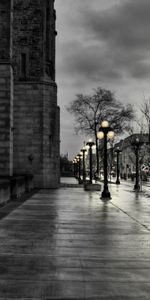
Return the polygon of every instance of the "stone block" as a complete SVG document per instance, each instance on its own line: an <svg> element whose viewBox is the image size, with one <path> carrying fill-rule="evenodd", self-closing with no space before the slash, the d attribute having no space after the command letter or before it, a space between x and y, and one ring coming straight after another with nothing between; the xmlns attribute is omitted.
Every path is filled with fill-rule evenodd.
<svg viewBox="0 0 150 300"><path fill-rule="evenodd" d="M20 175L13 176L10 180L11 195L11 199L15 199L20 197L26 193L26 192L30 192L33 188L33 175L29 174L25 174L27 175Z"/></svg>
<svg viewBox="0 0 150 300"><path fill-rule="evenodd" d="M0 179L0 205L2 205L6 203L10 200L10 184L9 180L4 180Z"/></svg>
<svg viewBox="0 0 150 300"><path fill-rule="evenodd" d="M87 191L101 191L101 185L99 184L94 183L94 184L87 183L85 184L84 185L84 190Z"/></svg>
<svg viewBox="0 0 150 300"><path fill-rule="evenodd" d="M56 181L57 186L59 174L59 163L58 159L59 155L59 119L57 113L57 88L55 82L55 35L54 0L44 1L41 6L41 1L37 0L31 2L30 0L4 0L0 2L0 35L1 39L0 52L0 126L1 133L0 144L0 148L3 154L0 159L0 163L8 176L12 176L13 173L18 174L30 173L34 172L36 174L34 181L38 187L38 178L40 178L41 187L54 187ZM23 184L18 185L13 178L14 188L14 192L17 184L21 194L24 188ZM47 73L47 65L50 60L53 66ZM31 163L28 158L31 154L35 157ZM49 13L45 20L45 14L48 9ZM8 164L4 166L5 161L7 156ZM10 61L13 61L13 70L11 67ZM50 161L52 157L54 164ZM52 137L51 141L48 136ZM50 33L47 35L48 29Z"/></svg>

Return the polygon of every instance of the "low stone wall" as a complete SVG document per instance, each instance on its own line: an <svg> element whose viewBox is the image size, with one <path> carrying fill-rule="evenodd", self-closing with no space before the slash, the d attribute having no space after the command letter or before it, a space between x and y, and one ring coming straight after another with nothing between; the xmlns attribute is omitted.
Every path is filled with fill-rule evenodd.
<svg viewBox="0 0 150 300"><path fill-rule="evenodd" d="M0 180L0 206L4 204L5 203L7 203L10 199L10 181L8 180Z"/></svg>
<svg viewBox="0 0 150 300"><path fill-rule="evenodd" d="M84 184L84 190L87 191L101 191L101 185L99 184L94 183L96 184L85 183L87 184Z"/></svg>
<svg viewBox="0 0 150 300"><path fill-rule="evenodd" d="M31 191L33 188L33 176L31 175L27 175L21 176L15 175L17 176L13 176L10 180L11 197L12 199L16 199L20 197L27 192Z"/></svg>
<svg viewBox="0 0 150 300"><path fill-rule="evenodd" d="M2 205L11 200L16 199L20 197L26 193L29 192L33 189L33 176L29 174L30 175L19 175L21 176L15 175L11 177L3 178L1 176L0 181L0 205Z"/></svg>

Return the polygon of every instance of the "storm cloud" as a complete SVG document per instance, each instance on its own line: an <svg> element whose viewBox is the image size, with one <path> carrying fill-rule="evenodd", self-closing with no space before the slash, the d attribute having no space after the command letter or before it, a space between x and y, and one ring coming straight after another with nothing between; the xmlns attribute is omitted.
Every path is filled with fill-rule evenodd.
<svg viewBox="0 0 150 300"><path fill-rule="evenodd" d="M80 92L91 92L94 87L101 86L114 90L121 101L136 103L142 101L143 92L148 97L150 93L149 83L150 79L150 40L149 36L150 28L150 0L113 0L109 1L99 0L65 0L62 4L62 0L56 0L58 37L57 44L57 67L58 97L60 105L63 109L62 121L61 125L63 128L63 119L67 114L65 107L70 101L74 99L76 94ZM73 123L70 132L73 130Z"/></svg>
<svg viewBox="0 0 150 300"><path fill-rule="evenodd" d="M112 74L112 79L118 80L118 77L125 73L129 76L137 78L142 77L149 76L150 70L149 50L150 48L150 39L148 38L150 30L150 22L149 18L150 8L150 1L146 0L141 1L139 0L133 1L124 1L123 4L113 5L115 6L99 11L96 7L92 7L92 5L86 6L84 10L82 9L78 16L78 21L74 30L75 34L71 36L69 41L64 45L63 50L64 62L68 62L64 67L67 72L75 72L80 75L86 76L89 71L90 75L94 79L93 72L97 74L100 79L105 78L110 78ZM118 68L115 72L114 68ZM78 32L80 26L80 32Z"/></svg>

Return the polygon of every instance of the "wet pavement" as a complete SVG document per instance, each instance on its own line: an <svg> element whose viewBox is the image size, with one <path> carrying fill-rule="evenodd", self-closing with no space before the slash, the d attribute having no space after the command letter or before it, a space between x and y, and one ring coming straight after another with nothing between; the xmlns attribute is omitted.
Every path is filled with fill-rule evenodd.
<svg viewBox="0 0 150 300"><path fill-rule="evenodd" d="M29 299L37 300L60 299L86 299L115 300L134 299L139 300L150 299L150 193L149 184L143 188L143 192L138 194L133 192L132 183L125 182L118 186L112 184L110 187L112 198L110 202L102 202L99 192L85 192L82 187L78 188L64 186L57 190L42 190L32 196L0 221L0 299Z"/></svg>

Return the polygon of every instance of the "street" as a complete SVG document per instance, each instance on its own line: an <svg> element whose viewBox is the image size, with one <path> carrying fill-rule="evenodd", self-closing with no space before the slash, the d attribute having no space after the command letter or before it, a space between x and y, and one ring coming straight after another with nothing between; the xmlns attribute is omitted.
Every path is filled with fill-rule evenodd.
<svg viewBox="0 0 150 300"><path fill-rule="evenodd" d="M101 201L99 192L84 192L83 187L63 186L58 190L42 189L0 221L0 299L31 299L35 300L62 299L100 299L111 300L134 299L139 300L150 299L150 188L148 183L143 188L143 192L136 194L133 190L133 182L123 182L119 185L113 184L109 185L112 197L110 201ZM76 182L70 180L70 184Z"/></svg>

